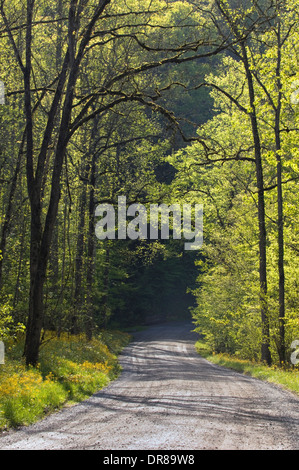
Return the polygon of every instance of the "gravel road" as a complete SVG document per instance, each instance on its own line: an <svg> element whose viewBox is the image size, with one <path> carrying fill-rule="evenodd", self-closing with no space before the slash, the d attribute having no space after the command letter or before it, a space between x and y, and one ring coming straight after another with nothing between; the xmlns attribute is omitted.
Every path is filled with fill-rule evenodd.
<svg viewBox="0 0 299 470"><path fill-rule="evenodd" d="M179 323L151 327L135 335L134 340L123 352L120 359L123 370L121 376L107 387L84 402L64 409L31 426L2 434L0 438L0 450L190 450L299 450L299 398L275 386L214 365L197 355L193 346L197 336L191 332L192 325Z"/></svg>

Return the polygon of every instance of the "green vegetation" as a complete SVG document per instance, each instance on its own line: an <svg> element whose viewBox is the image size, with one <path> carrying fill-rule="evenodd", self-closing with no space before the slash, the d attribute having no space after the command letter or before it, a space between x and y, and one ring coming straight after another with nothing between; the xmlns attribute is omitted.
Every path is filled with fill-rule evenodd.
<svg viewBox="0 0 299 470"><path fill-rule="evenodd" d="M192 295L186 293L187 287L195 287L195 255L183 255L183 244L157 240L153 243L137 240L98 240L95 235L95 210L99 203L117 204L118 196L126 196L128 204L139 202L143 204L171 202L169 187L175 171L165 158L184 143L180 129L190 133L210 114L207 104L211 102L208 91L195 89L195 85L214 66L216 52L222 48L209 37L208 19L188 2L140 1L82 1L58 2L30 1L23 5L16 2L3 4L0 10L0 39L2 54L0 60L0 78L5 84L5 105L0 105L0 177L1 181L0 298L3 309L0 313L0 337L17 327L25 329L26 339L24 350L27 365L35 365L39 360L39 345L43 329L78 334L84 332L90 340L98 328L106 328L112 323L122 326L151 321L156 318L185 317ZM192 109L189 104L196 99L198 105Z"/></svg>
<svg viewBox="0 0 299 470"><path fill-rule="evenodd" d="M254 362L247 360L241 359L237 357L222 353L218 354L214 353L209 347L207 343L200 339L195 346L198 353L209 361L220 366L226 367L251 376L261 380L264 380L280 386L299 395L299 372L298 367L281 367L273 365L270 367L267 365L260 362Z"/></svg>
<svg viewBox="0 0 299 470"><path fill-rule="evenodd" d="M70 404L81 401L98 391L119 375L121 369L116 357L131 338L128 334L116 331L106 331L98 334L90 343L81 335L74 336L67 334L62 334L59 338L49 331L45 334L41 348L39 364L35 367L26 368L22 355L24 338L19 338L11 347L6 355L5 364L0 366L0 429L30 424L43 417L48 413Z"/></svg>
<svg viewBox="0 0 299 470"><path fill-rule="evenodd" d="M77 399L105 384L108 376L90 364L105 364L101 358L80 359L83 369L66 352L65 337L72 337L74 346L84 336L88 344L99 340L98 332L152 323L158 320L193 318L198 333L204 335L212 351L271 366L290 364L291 343L299 337L299 273L298 210L299 168L298 164L299 0L218 0L208 1L171 0L83 0L27 0L21 3L14 0L0 3L0 79L5 85L5 103L0 105L0 337L9 352L9 360L1 372L0 387L14 393L6 381L28 371L28 381L34 389L41 380L46 405L33 405L43 409L63 403L66 397ZM200 251L184 251L184 240L176 240L171 230L169 239L128 239L108 238L100 241L95 234L97 205L107 203L117 208L118 196L126 196L127 205L142 203L147 209L152 204L204 204L204 245ZM44 331L60 339L57 357L50 353L50 342ZM7 395L6 408L8 414L11 404ZM18 350L17 364L11 353ZM17 365L21 355L26 363Z"/></svg>
<svg viewBox="0 0 299 470"><path fill-rule="evenodd" d="M295 7L296 2L272 2L273 18L265 28L249 30L257 14L255 2L248 2L248 8L232 8L229 2L216 1L220 10L219 27L221 23L224 41L226 33L239 42L237 46L228 45L230 56L225 55L218 64L217 71L206 76L201 86L209 89L214 102L214 116L201 126L197 132L200 140L172 155L168 160L178 169L172 189L178 198L185 191L187 202L201 200L204 206L204 228L205 241L201 259L197 260L199 270L197 288L193 290L197 305L191 310L199 333L204 335L216 353L238 354L243 359L266 361L268 365L290 362L290 344L299 337L298 304L298 197L298 101L294 93L298 77L298 11ZM243 37L245 28L248 34Z"/></svg>

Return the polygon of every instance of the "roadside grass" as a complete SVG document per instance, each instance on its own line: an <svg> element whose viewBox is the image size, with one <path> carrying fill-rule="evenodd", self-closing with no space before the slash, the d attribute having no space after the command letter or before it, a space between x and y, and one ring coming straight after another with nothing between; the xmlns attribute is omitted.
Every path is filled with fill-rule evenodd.
<svg viewBox="0 0 299 470"><path fill-rule="evenodd" d="M59 338L50 332L46 332L40 352L39 364L35 367L27 368L22 357L23 345L23 338L6 350L5 364L0 365L0 430L8 429L22 425L30 425L47 414L66 405L82 401L104 387L118 376L121 370L118 360L118 356L123 348L127 345L131 338L129 334L118 331L104 331L91 341L87 342L84 335L73 336L68 334L62 334Z"/></svg>
<svg viewBox="0 0 299 470"><path fill-rule="evenodd" d="M275 365L271 366L268 366L261 363L248 361L224 354L214 354L202 340L198 340L195 347L199 355L205 358L209 361L215 364L232 369L259 379L278 385L299 395L299 372L298 367L280 367Z"/></svg>

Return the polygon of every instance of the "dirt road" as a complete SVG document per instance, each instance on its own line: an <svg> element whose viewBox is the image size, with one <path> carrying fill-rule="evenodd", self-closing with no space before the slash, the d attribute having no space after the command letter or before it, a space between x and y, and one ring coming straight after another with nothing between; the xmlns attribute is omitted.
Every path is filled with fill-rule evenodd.
<svg viewBox="0 0 299 470"><path fill-rule="evenodd" d="M67 408L46 418L35 425L5 434L0 437L0 449L53 450L88 449L121 450L196 450L200 449L215 450L274 450L299 449L299 398L277 387L211 364L196 354L194 347L196 336L190 332L191 325L173 324L152 327L136 335L133 342L124 350L121 359L123 370L121 377L89 399L77 405Z"/></svg>

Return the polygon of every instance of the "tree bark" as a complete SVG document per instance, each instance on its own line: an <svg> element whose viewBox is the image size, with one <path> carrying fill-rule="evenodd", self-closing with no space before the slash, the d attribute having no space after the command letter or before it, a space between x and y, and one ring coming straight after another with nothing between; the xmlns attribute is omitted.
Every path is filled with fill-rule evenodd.
<svg viewBox="0 0 299 470"><path fill-rule="evenodd" d="M250 115L251 125L254 142L255 161L256 173L256 179L258 191L258 212L259 234L259 267L260 289L260 302L262 330L261 360L269 365L272 363L270 348L270 333L269 316L267 296L267 240L265 218L265 208L264 185L261 144L256 113L254 84L246 49L246 45L242 41L241 45L242 51L242 57L245 69L248 86L250 105L251 110Z"/></svg>
<svg viewBox="0 0 299 470"><path fill-rule="evenodd" d="M278 261L279 283L279 346L278 351L280 363L284 363L286 359L285 340L285 283L284 260L284 218L283 203L282 180L281 142L280 129L282 98L281 67L281 50L282 46L281 35L281 25L279 16L278 15L277 44L277 58L276 77L278 96L277 105L275 109L275 140L276 150L277 172L277 209L278 243Z"/></svg>
<svg viewBox="0 0 299 470"><path fill-rule="evenodd" d="M17 185L17 182L20 171L21 163L21 159L24 147L25 139L25 134L24 132L20 146L19 150L15 169L11 184L5 216L1 234L0 247L0 290L2 287L2 281L3 263L5 255L7 238L11 221L14 197Z"/></svg>
<svg viewBox="0 0 299 470"><path fill-rule="evenodd" d="M80 199L79 208L79 218L77 236L76 258L75 263L75 284L74 293L73 312L71 322L71 333L76 335L79 331L78 322L78 314L81 310L84 296L82 290L84 288L82 285L83 265L84 247L85 214L86 209L87 195L87 190L86 183L84 180Z"/></svg>
<svg viewBox="0 0 299 470"><path fill-rule="evenodd" d="M98 155L95 148L93 150L90 170L90 174L89 208L88 231L87 254L87 277L86 281L87 291L87 310L85 314L85 328L86 336L88 340L92 339L94 321L93 304L93 292L94 266L95 244L94 224L95 218L94 211L95 213L95 195L96 173L96 163ZM98 117L94 120L93 137L95 137L98 127Z"/></svg>
<svg viewBox="0 0 299 470"><path fill-rule="evenodd" d="M249 97L250 112L248 113L246 109L237 102L239 101L229 97L244 112L250 116L251 128L254 144L254 154L255 160L256 180L258 192L258 215L259 237L259 293L262 337L261 350L261 360L269 365L272 361L270 349L270 333L269 314L267 296L267 239L265 219L265 210L264 181L262 159L262 151L255 102L255 93L253 76L247 52L247 42L250 37L250 31L254 31L256 26L251 26L252 29L248 28L248 34L245 35L239 27L240 26L231 14L227 3L220 0L215 0L221 14L225 21L229 26L230 32L238 43L240 47L240 53L233 46L232 52L238 59L242 61L245 71ZM222 34L220 25L218 25L220 34ZM227 41L227 37L222 38Z"/></svg>

